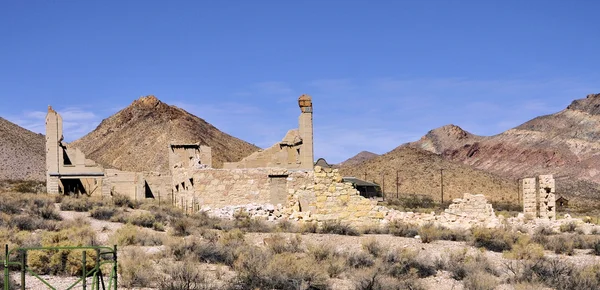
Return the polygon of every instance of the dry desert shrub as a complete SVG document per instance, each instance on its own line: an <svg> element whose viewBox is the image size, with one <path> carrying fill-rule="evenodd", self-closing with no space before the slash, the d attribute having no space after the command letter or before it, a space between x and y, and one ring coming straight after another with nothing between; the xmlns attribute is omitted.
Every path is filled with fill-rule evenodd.
<svg viewBox="0 0 600 290"><path fill-rule="evenodd" d="M280 234L274 234L269 237L264 239L265 244L272 252L276 254L280 254L285 252L296 253L303 251L302 246L302 239L300 235L295 235L289 239L284 236Z"/></svg>
<svg viewBox="0 0 600 290"><path fill-rule="evenodd" d="M32 251L28 252L28 264L36 273L43 274L63 274L76 275L81 273L82 267L81 261L82 251L76 250L45 250L43 251ZM57 232L46 232L42 233L41 242L42 247L80 246L96 245L95 231L86 225L73 227L65 228ZM91 270L96 255L95 251L87 250L86 254L88 258L85 266Z"/></svg>
<svg viewBox="0 0 600 290"><path fill-rule="evenodd" d="M346 253L346 265L351 268L368 268L374 265L375 261L374 257L370 254L363 251L359 251L357 252L352 252Z"/></svg>
<svg viewBox="0 0 600 290"><path fill-rule="evenodd" d="M561 224L559 228L560 232L575 232L577 229L577 224L574 222L567 222L569 223L565 223Z"/></svg>
<svg viewBox="0 0 600 290"><path fill-rule="evenodd" d="M530 237L525 235L521 235L513 245L511 250L503 252L503 256L509 259L524 260L538 260L544 257L544 250L543 246L532 241Z"/></svg>
<svg viewBox="0 0 600 290"><path fill-rule="evenodd" d="M471 244L476 247L482 247L487 249L491 251L500 252L510 250L519 237L519 234L513 232L507 229L499 228L494 229L490 229L482 227L475 227L471 229L472 233L472 240Z"/></svg>
<svg viewBox="0 0 600 290"><path fill-rule="evenodd" d="M389 233L395 236L406 237L412 238L418 235L418 230L419 230L418 226L400 221L398 220L392 220L388 225L388 229Z"/></svg>
<svg viewBox="0 0 600 290"><path fill-rule="evenodd" d="M402 280L391 277L384 274L376 267L368 271L359 273L354 277L354 285L356 290L395 290L412 289L416 290L425 289L419 282L418 279L412 278L402 279Z"/></svg>
<svg viewBox="0 0 600 290"><path fill-rule="evenodd" d="M154 268L154 263L151 258L151 255L146 254L142 249L135 247L128 247L121 251L118 262L118 270L120 277L119 282L120 286L123 286L127 288L138 287L151 287L155 284L156 271Z"/></svg>
<svg viewBox="0 0 600 290"><path fill-rule="evenodd" d="M464 288L468 290L492 290L496 288L499 284L498 278L486 272L482 271L475 271L468 274L464 279Z"/></svg>
<svg viewBox="0 0 600 290"><path fill-rule="evenodd" d="M436 274L436 269L432 262L419 257L417 251L410 249L395 249L389 252L383 257L383 264L382 269L389 276L400 279L417 278L425 278Z"/></svg>
<svg viewBox="0 0 600 290"><path fill-rule="evenodd" d="M317 233L318 229L318 224L315 222L302 222L300 228L299 232L303 234L310 233Z"/></svg>
<svg viewBox="0 0 600 290"><path fill-rule="evenodd" d="M60 205L60 209L64 211L69 211L86 212L91 210L95 207L105 206L106 201L98 198L94 198L85 196L75 197L71 197L65 196L62 200Z"/></svg>
<svg viewBox="0 0 600 290"><path fill-rule="evenodd" d="M372 255L377 258L384 254L384 252L388 249L385 247L375 239L373 238L372 238L367 240L363 241L362 246L364 250L365 250Z"/></svg>
<svg viewBox="0 0 600 290"><path fill-rule="evenodd" d="M327 281L328 276L323 267L316 267L313 259L308 256L291 253L273 254L269 251L264 250L258 247L250 246L243 252L239 256L234 265L235 270L237 275L231 287L233 289L322 289L329 289Z"/></svg>
<svg viewBox="0 0 600 290"><path fill-rule="evenodd" d="M293 222L286 219L285 219L278 221L275 227L276 231L281 232L292 233L296 233L300 231L300 230L297 225Z"/></svg>
<svg viewBox="0 0 600 290"><path fill-rule="evenodd" d="M144 246L158 246L163 244L163 238L160 234L144 229L138 227L130 224L127 224L122 227L115 231L115 232L109 239L111 244L115 244L121 246L137 245Z"/></svg>
<svg viewBox="0 0 600 290"><path fill-rule="evenodd" d="M439 268L450 271L454 280L462 280L471 275L473 275L477 272L483 272L497 277L498 272L493 265L484 254L483 252L478 252L474 254L468 254L467 250L466 248L448 253L442 256L442 258L437 263Z"/></svg>
<svg viewBox="0 0 600 290"><path fill-rule="evenodd" d="M134 225L148 228L152 228L154 224L155 222L156 224L156 218L154 214L150 212L137 212L137 213L130 215L128 219L129 223L133 224Z"/></svg>
<svg viewBox="0 0 600 290"><path fill-rule="evenodd" d="M333 221L325 221L322 225L318 231L321 234L335 234L339 235L358 236L361 234L358 230L347 224L345 224L337 220Z"/></svg>
<svg viewBox="0 0 600 290"><path fill-rule="evenodd" d="M234 223L233 227L240 229L246 232L257 232L268 233L273 231L273 227L268 224L263 220L259 218L255 218L251 217L247 211L241 209L234 213Z"/></svg>
<svg viewBox="0 0 600 290"><path fill-rule="evenodd" d="M600 289L600 266L596 265L580 268L558 258L543 258L535 260L518 260L505 262L505 271L508 275L508 282L515 284L543 284L554 289L566 290L569 289Z"/></svg>
<svg viewBox="0 0 600 290"><path fill-rule="evenodd" d="M553 251L557 254L561 254L572 255L574 254L574 241L573 236L561 235L556 235L554 236L544 237L544 239L535 239L536 243L542 244L545 249Z"/></svg>
<svg viewBox="0 0 600 290"><path fill-rule="evenodd" d="M166 265L162 271L167 275L159 281L158 288L162 290L209 290L218 289L218 287L209 281L205 275L197 269L197 264L187 260L181 263L171 264Z"/></svg>

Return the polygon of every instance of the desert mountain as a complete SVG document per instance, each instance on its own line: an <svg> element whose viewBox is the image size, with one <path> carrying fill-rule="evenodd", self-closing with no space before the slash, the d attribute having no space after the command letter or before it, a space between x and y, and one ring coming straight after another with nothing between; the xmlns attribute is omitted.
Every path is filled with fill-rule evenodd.
<svg viewBox="0 0 600 290"><path fill-rule="evenodd" d="M498 176L494 174L471 168L470 166L445 160L440 155L421 149L403 146L395 149L387 153L356 164L344 165L339 169L343 176L352 176L375 182L383 186L388 196L395 196L396 190L396 176L398 175L400 184L398 188L399 197L409 194L419 194L428 195L439 201L441 190L441 173L439 169L443 169L444 200L449 201L454 198L462 197L464 193L485 194L489 200L501 202L516 201L518 197L518 186L516 181Z"/></svg>
<svg viewBox="0 0 600 290"><path fill-rule="evenodd" d="M338 164L338 166L352 166L368 160L376 157L380 155L367 151L362 151L356 155Z"/></svg>
<svg viewBox="0 0 600 290"><path fill-rule="evenodd" d="M167 145L172 142L193 143L197 142L211 147L213 158L213 167L217 168L221 167L223 162L237 161L260 148L222 132L204 120L191 114L180 108L163 103L154 96L146 96L134 101L131 105L102 121L96 129L83 137L73 142L68 146L79 147L89 158L106 166L131 171L145 171L168 172L168 162Z"/></svg>
<svg viewBox="0 0 600 290"><path fill-rule="evenodd" d="M557 192L568 196L600 198L600 94L590 94L586 98L573 101L567 108L557 113L538 117L514 128L497 135L486 137L473 135L455 126L450 125L433 130L416 142L401 145L423 149L439 154L447 160L463 163L472 167L515 179L534 176L540 174L554 174L557 181Z"/></svg>
<svg viewBox="0 0 600 290"><path fill-rule="evenodd" d="M45 181L45 139L44 135L35 133L23 128L0 117L0 180L5 179L20 179L41 181Z"/></svg>

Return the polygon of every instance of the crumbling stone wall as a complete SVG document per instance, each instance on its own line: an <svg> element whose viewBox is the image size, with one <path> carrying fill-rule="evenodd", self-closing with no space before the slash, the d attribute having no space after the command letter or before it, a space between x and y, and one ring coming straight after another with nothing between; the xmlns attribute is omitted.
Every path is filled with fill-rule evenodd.
<svg viewBox="0 0 600 290"><path fill-rule="evenodd" d="M555 188L555 181L552 175L541 175L536 178L523 178L522 183L523 209L523 213L532 217L552 220L556 219Z"/></svg>
<svg viewBox="0 0 600 290"><path fill-rule="evenodd" d="M462 199L454 199L452 204L450 204L448 209L445 210L445 214L459 218L466 218L478 220L483 221L494 219L496 217L492 206L482 194L473 195L469 193L465 193Z"/></svg>
<svg viewBox="0 0 600 290"><path fill-rule="evenodd" d="M314 178L309 182L299 186L288 198L288 205L287 212L292 219L307 221L318 221L341 220L355 224L379 223L387 214L387 209L377 205L377 201L362 197L357 190L353 187L351 183L344 183L337 169L327 168L322 168L319 166L314 166Z"/></svg>
<svg viewBox="0 0 600 290"><path fill-rule="evenodd" d="M217 208L235 205L256 204L272 204L285 203L287 196L297 188L313 179L313 171L291 171L281 168L251 168L249 169L201 169L173 170L173 194L174 204L189 211L196 211L203 207Z"/></svg>

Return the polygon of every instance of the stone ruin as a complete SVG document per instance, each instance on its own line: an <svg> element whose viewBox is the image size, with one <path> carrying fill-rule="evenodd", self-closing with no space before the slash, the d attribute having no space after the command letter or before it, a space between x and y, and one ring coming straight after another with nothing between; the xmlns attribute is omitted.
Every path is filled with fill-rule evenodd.
<svg viewBox="0 0 600 290"><path fill-rule="evenodd" d="M540 175L536 178L523 178L522 183L523 213L532 217L537 218L551 220L556 220L555 184L555 181L552 175Z"/></svg>
<svg viewBox="0 0 600 290"><path fill-rule="evenodd" d="M492 205L488 202L484 195L480 194L474 195L467 193L465 193L463 199L454 199L452 204L450 204L448 209L445 210L445 213L452 216L456 216L458 218L467 218L479 220L484 221L490 219L496 218Z"/></svg>
<svg viewBox="0 0 600 290"><path fill-rule="evenodd" d="M224 218L232 218L235 212L243 210L252 216L273 220L284 219L311 222L340 220L357 225L378 225L397 220L415 224L434 223L449 227L467 227L478 225L492 227L499 224L491 206L482 195L465 194L462 199L456 199L443 214L402 212L377 205L377 201L362 197L357 189L349 182L345 182L336 168L315 166L313 148L313 106L311 96L303 95L297 100L300 108L299 128L290 130L282 140L271 147L254 153L238 162L225 163L223 169L212 169L212 149L199 143L172 142L166 146L169 153L169 174L150 172L128 172L115 169L105 169L94 161L86 159L79 149L70 147L62 141L62 117L49 107L46 120L47 177L49 193L66 193L73 192L109 196L121 194L137 200L146 199L160 199L182 209L189 214L200 211ZM535 212L546 217L554 214L554 181L540 175L539 184L535 183L534 192L540 195L546 208Z"/></svg>

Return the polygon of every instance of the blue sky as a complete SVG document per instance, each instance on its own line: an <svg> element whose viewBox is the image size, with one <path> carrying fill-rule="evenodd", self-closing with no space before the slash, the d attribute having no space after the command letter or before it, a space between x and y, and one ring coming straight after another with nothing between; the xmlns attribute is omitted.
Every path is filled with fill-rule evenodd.
<svg viewBox="0 0 600 290"><path fill-rule="evenodd" d="M562 111L572 100L600 92L599 75L600 22L596 20L600 1L493 1L391 1L318 0L295 1L201 1L100 0L90 1L2 0L0 4L0 116L42 134L47 105L51 105L64 115L66 140L77 139L95 128L101 120L113 114L141 96L153 94L163 101L181 107L211 123L223 131L262 147L267 147L280 140L289 129L297 127L297 97L304 93L312 95L314 104L315 155L337 163L363 150L384 153L403 143L416 140L433 128L449 124L458 125L475 134L495 135L537 116Z"/></svg>

